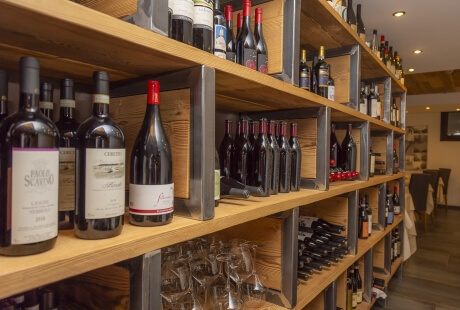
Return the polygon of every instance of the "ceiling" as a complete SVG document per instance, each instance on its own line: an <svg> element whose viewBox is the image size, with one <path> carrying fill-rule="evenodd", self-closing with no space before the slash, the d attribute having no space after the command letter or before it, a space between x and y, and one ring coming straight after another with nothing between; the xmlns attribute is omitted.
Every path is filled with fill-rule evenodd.
<svg viewBox="0 0 460 310"><path fill-rule="evenodd" d="M460 108L460 21L458 13L460 9L460 0L439 0L435 1L421 0L355 0L353 4L356 13L356 4L362 4L362 17L368 40L370 40L373 30L377 28L379 41L381 35L385 35L385 39L401 57L405 75L405 84L408 90L407 105L409 113L422 111L427 112L426 108L427 104L431 107L430 111L450 111ZM393 17L392 13L399 10L406 11L405 15L399 18ZM417 49L423 50L421 54L412 54ZM414 67L415 72L410 74L407 70Z"/></svg>

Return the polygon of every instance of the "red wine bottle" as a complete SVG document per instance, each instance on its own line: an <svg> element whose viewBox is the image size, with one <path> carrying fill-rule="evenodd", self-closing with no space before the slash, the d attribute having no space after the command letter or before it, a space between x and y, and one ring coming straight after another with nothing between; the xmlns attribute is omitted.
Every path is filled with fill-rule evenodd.
<svg viewBox="0 0 460 310"><path fill-rule="evenodd" d="M266 43L263 35L262 18L262 8L255 8L255 21L254 38L256 43L257 63L257 71L262 72L260 73L268 74L268 52Z"/></svg>
<svg viewBox="0 0 460 310"><path fill-rule="evenodd" d="M223 183L233 188L239 189L246 190L253 196L261 196L263 193L263 189L259 186L260 187L246 185L232 178L225 177L223 176L224 177L220 177L220 181L221 185Z"/></svg>
<svg viewBox="0 0 460 310"><path fill-rule="evenodd" d="M57 237L58 227L59 161L59 133L54 123L39 111L39 81L40 65L38 59L31 57L21 57L20 62L20 98L18 111L4 120L0 132L0 178L2 186L0 188L0 255L17 256L39 253L53 248Z"/></svg>
<svg viewBox="0 0 460 310"><path fill-rule="evenodd" d="M336 168L339 162L338 153L339 155L341 151L341 147L336 136L335 131L335 124L331 124L330 146L330 160L333 160L334 162L332 166L334 168Z"/></svg>
<svg viewBox="0 0 460 310"><path fill-rule="evenodd" d="M216 148L215 153L215 158L214 177L214 193L215 207L218 207L220 199L220 167L219 156Z"/></svg>
<svg viewBox="0 0 460 310"><path fill-rule="evenodd" d="M236 62L236 45L234 36L233 31L233 7L230 5L226 5L225 7L226 27L227 31L226 44L226 59L232 61L232 62Z"/></svg>
<svg viewBox="0 0 460 310"><path fill-rule="evenodd" d="M237 37L236 42L236 53L237 63L254 70L258 69L257 68L257 56L255 39L251 27L251 0L244 0L243 5L243 21L241 29Z"/></svg>
<svg viewBox="0 0 460 310"><path fill-rule="evenodd" d="M279 176L280 154L280 149L274 133L274 129L275 121L269 119L267 127L267 136L273 151L272 171L270 191L270 194L273 195L277 194L279 190Z"/></svg>
<svg viewBox="0 0 460 310"><path fill-rule="evenodd" d="M200 49L213 54L213 30L214 18L213 9L214 5L213 0L194 0L193 30L193 46Z"/></svg>
<svg viewBox="0 0 460 310"><path fill-rule="evenodd" d="M225 18L220 8L220 0L215 0L214 9L214 55L215 55L221 58L226 59L227 42L228 31Z"/></svg>
<svg viewBox="0 0 460 310"><path fill-rule="evenodd" d="M352 135L352 124L348 124L347 128L347 132L345 137L341 145L340 159L341 167L344 171L351 172L356 172L356 167L357 153L356 144L354 139Z"/></svg>
<svg viewBox="0 0 460 310"><path fill-rule="evenodd" d="M139 226L155 226L167 224L172 221L174 208L174 185L172 177L172 157L170 145L161 120L160 109L160 82L155 80L150 80L147 84L147 106L143 122L134 143L131 155L130 170L129 201L129 220L131 224Z"/></svg>
<svg viewBox="0 0 460 310"><path fill-rule="evenodd" d="M225 120L225 133L222 141L219 147L218 154L219 152L220 170L220 176L232 177L232 165L235 148L234 141L232 137L232 120Z"/></svg>
<svg viewBox="0 0 460 310"><path fill-rule="evenodd" d="M270 188L272 171L273 151L271 147L266 133L267 123L266 119L263 118L259 120L259 133L256 141L253 148L252 159L252 178L253 186L261 186L263 190L262 196L270 196Z"/></svg>
<svg viewBox="0 0 460 310"><path fill-rule="evenodd" d="M356 281L357 287L357 304L358 304L362 303L363 299L363 286L362 279L360 275L359 268L359 262L355 262L354 267L355 283Z"/></svg>
<svg viewBox="0 0 460 310"><path fill-rule="evenodd" d="M279 132L278 145L280 149L280 155L279 178L279 193L286 193L290 191L291 179L291 159L292 161L291 153L291 149L288 141L286 137L286 129L287 123L283 121L279 123Z"/></svg>
<svg viewBox="0 0 460 310"><path fill-rule="evenodd" d="M237 121L236 126L236 131L234 140L236 143L237 138L238 139L241 132L241 121Z"/></svg>
<svg viewBox="0 0 460 310"><path fill-rule="evenodd" d="M93 75L93 94L92 98L93 108L92 115L80 125L77 131L76 148L76 191L75 232L77 237L85 239L101 239L113 237L119 235L122 231L124 220L125 194L125 141L124 134L121 129L109 116L109 73L102 71L95 71Z"/></svg>
<svg viewBox="0 0 460 310"><path fill-rule="evenodd" d="M75 205L75 157L76 135L77 130L80 124L74 119L75 111L75 104L74 83L72 79L65 78L60 81L60 117L56 124L60 134L59 145L59 217L59 229L73 229L74 225Z"/></svg>
<svg viewBox="0 0 460 310"><path fill-rule="evenodd" d="M42 83L40 89L40 99L39 103L40 111L47 117L52 121L53 121L53 91L54 89L53 84L49 83Z"/></svg>
<svg viewBox="0 0 460 310"><path fill-rule="evenodd" d="M394 215L399 215L401 212L400 201L398 193L398 187L396 186L394 186L394 190L392 199L393 203L394 211Z"/></svg>
<svg viewBox="0 0 460 310"><path fill-rule="evenodd" d="M222 198L239 199L237 198L243 199L247 199L251 196L249 190L243 188L235 187L225 182L222 182L222 179L227 177L223 177L221 178L220 187L220 197Z"/></svg>
<svg viewBox="0 0 460 310"><path fill-rule="evenodd" d="M172 9L171 28L171 38L178 41L191 45L193 45L193 35L194 13L194 0L168 0L168 7Z"/></svg>
<svg viewBox="0 0 460 310"><path fill-rule="evenodd" d="M2 122L8 115L8 75L7 71L0 69L0 126Z"/></svg>
<svg viewBox="0 0 460 310"><path fill-rule="evenodd" d="M289 143L291 150L291 180L290 191L300 191L301 169L302 154L300 145L297 138L297 123L290 123L290 136Z"/></svg>
<svg viewBox="0 0 460 310"><path fill-rule="evenodd" d="M251 162L252 146L248 138L248 121L243 119L242 118L240 128L240 133L238 137L235 142L233 161L232 168L233 166L234 171L232 174L234 179L239 182L243 184L249 184L249 176L251 172Z"/></svg>
<svg viewBox="0 0 460 310"><path fill-rule="evenodd" d="M238 13L237 16L237 34L235 40L237 39L241 32L241 30L243 22L243 15L240 13ZM235 43L236 45L236 40Z"/></svg>

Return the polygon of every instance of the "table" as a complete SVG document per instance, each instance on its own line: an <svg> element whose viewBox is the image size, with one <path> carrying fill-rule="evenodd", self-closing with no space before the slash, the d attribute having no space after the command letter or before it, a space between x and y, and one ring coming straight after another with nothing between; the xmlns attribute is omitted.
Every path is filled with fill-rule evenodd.
<svg viewBox="0 0 460 310"><path fill-rule="evenodd" d="M429 184L428 192L427 197L427 203L426 212L429 216L433 211L434 209L433 190L431 184ZM444 184L442 179L443 178L439 177L437 191L437 204L442 203L444 202L443 191ZM411 175L414 173L424 173L419 171L418 171L414 171L410 173L406 172L405 177L405 181L406 193L409 193L409 189L408 189L410 181Z"/></svg>

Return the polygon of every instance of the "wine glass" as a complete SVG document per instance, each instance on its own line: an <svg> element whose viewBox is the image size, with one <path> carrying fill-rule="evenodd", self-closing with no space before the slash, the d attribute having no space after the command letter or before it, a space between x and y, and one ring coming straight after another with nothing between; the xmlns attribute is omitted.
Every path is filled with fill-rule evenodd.
<svg viewBox="0 0 460 310"><path fill-rule="evenodd" d="M253 257L253 265L251 278L252 277L254 278L253 283L245 283L243 287L243 291L244 295L243 299L245 308L254 309L260 308L265 304L266 298L266 294L267 290L263 285L256 271L256 254L257 248L263 247L263 245L259 244L252 243L251 246L254 254ZM247 282L252 282L251 280Z"/></svg>
<svg viewBox="0 0 460 310"><path fill-rule="evenodd" d="M226 264L225 265L227 276L225 280L225 287L223 287L221 281L216 280L214 284L211 287L211 293L213 297L212 309L215 310L242 309L242 300L239 300L236 292L232 287L229 276L230 272L230 263L238 258L236 256L229 253L222 253L217 255L216 259L221 262L221 266L218 279L222 280L224 278L222 270L222 264Z"/></svg>
<svg viewBox="0 0 460 310"><path fill-rule="evenodd" d="M198 282L203 289L204 295L204 306L207 307L208 303L208 289L210 284L214 282L219 275L219 271L217 259L215 254L209 249L205 249L197 251L197 258L192 260L190 268L191 268L193 278Z"/></svg>
<svg viewBox="0 0 460 310"><path fill-rule="evenodd" d="M247 280L253 273L253 267L254 265L250 250L246 243L240 243L239 246L232 248L232 252L238 254L233 254L233 259L229 263L229 276L236 282L237 286L237 291L238 301L242 302L241 296L243 282ZM242 309L242 304L237 307Z"/></svg>

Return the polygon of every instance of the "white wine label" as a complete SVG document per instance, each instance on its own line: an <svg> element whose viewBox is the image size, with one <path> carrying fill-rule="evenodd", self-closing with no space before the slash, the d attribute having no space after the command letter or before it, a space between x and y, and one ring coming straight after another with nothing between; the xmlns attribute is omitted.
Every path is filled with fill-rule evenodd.
<svg viewBox="0 0 460 310"><path fill-rule="evenodd" d="M199 28L205 28L213 31L214 18L213 13L213 0L194 0L194 7L193 24L194 28L198 27Z"/></svg>
<svg viewBox="0 0 460 310"><path fill-rule="evenodd" d="M124 215L125 193L125 149L86 149L86 154L85 205L85 219L101 219Z"/></svg>
<svg viewBox="0 0 460 310"><path fill-rule="evenodd" d="M149 185L129 184L129 212L133 214L142 215L158 215L170 213L174 211L174 183L169 184L155 185Z"/></svg>
<svg viewBox="0 0 460 310"><path fill-rule="evenodd" d="M328 99L332 101L335 101L335 86L328 86Z"/></svg>
<svg viewBox="0 0 460 310"><path fill-rule="evenodd" d="M12 153L11 184L12 184L11 197L11 242L13 245L18 244L26 244L40 242L51 239L57 236L58 228L58 198L59 156L59 152L57 148L45 148L41 149L33 148L13 148Z"/></svg>
<svg viewBox="0 0 460 310"><path fill-rule="evenodd" d="M318 83L318 87L328 87L327 82L328 84L329 76L329 71L326 69L319 69Z"/></svg>
<svg viewBox="0 0 460 310"><path fill-rule="evenodd" d="M172 18L175 19L183 19L189 21L193 23L194 15L194 1L192 0L169 0L168 3L173 12Z"/></svg>
<svg viewBox="0 0 460 310"><path fill-rule="evenodd" d="M377 99L371 99L371 117L377 117Z"/></svg>
<svg viewBox="0 0 460 310"><path fill-rule="evenodd" d="M359 111L364 114L367 114L368 110L367 112L367 98L363 98L363 102L360 103L359 107Z"/></svg>
<svg viewBox="0 0 460 310"><path fill-rule="evenodd" d="M380 117L381 115L381 111L382 105L381 107L381 102L382 101L378 100L376 102L376 111L377 117Z"/></svg>
<svg viewBox="0 0 460 310"><path fill-rule="evenodd" d="M220 169L215 169L214 174L214 194L215 200L219 200L220 198Z"/></svg>
<svg viewBox="0 0 460 310"><path fill-rule="evenodd" d="M59 211L71 211L75 209L75 148L59 148Z"/></svg>
<svg viewBox="0 0 460 310"><path fill-rule="evenodd" d="M92 97L92 103L108 104L110 103L110 99L109 95L103 94L93 94Z"/></svg>
<svg viewBox="0 0 460 310"><path fill-rule="evenodd" d="M362 302L362 289L358 289L357 292L357 302L358 304Z"/></svg>
<svg viewBox="0 0 460 310"><path fill-rule="evenodd" d="M225 26L216 24L215 26L214 33L214 55L215 55L221 58L226 59L226 47L227 29Z"/></svg>
<svg viewBox="0 0 460 310"><path fill-rule="evenodd" d="M39 103L39 107L42 109L51 109L52 111L53 107L53 102L44 101L40 101Z"/></svg>
<svg viewBox="0 0 460 310"><path fill-rule="evenodd" d="M372 231L372 222L373 224L372 219L372 215L368 215L368 224L369 222L368 227L368 234L371 235Z"/></svg>
<svg viewBox="0 0 460 310"><path fill-rule="evenodd" d="M69 99L60 99L60 107L76 108L75 107L75 100Z"/></svg>

